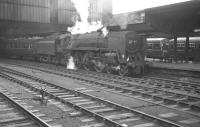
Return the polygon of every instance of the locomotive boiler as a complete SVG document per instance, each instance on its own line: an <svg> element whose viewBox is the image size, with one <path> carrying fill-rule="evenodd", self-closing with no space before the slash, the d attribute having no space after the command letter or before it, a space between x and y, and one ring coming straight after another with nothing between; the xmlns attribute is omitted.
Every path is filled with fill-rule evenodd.
<svg viewBox="0 0 200 127"><path fill-rule="evenodd" d="M77 68L83 68L87 70L94 70L98 72L102 72L111 73L116 72L120 74L120 75L135 74L139 74L143 73L144 67L144 56L145 44L145 40L144 36L140 35L138 35L134 32L126 31L122 31L118 32L111 32L106 36L101 32L95 32L83 34L72 35L68 46L66 51L73 57Z"/></svg>
<svg viewBox="0 0 200 127"><path fill-rule="evenodd" d="M134 32L126 31L121 31L117 32L111 32L105 36L102 32L93 32L89 33L72 35L68 33L66 34L54 34L46 37L40 38L22 38L8 39L6 43L6 56L12 58L32 60L48 63L56 64L67 65L69 61L69 58L73 57L75 64L76 68L78 68L100 72L113 73L117 73L121 75L136 74L141 74L144 69L144 61L145 39L143 35L138 35Z"/></svg>

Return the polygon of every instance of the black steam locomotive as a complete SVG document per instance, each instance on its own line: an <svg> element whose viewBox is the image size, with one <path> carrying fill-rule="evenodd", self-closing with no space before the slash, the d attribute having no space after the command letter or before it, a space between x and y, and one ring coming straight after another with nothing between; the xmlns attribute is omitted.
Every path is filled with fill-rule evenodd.
<svg viewBox="0 0 200 127"><path fill-rule="evenodd" d="M106 36L101 32L93 32L89 33L72 35L68 34L55 34L42 38L26 38L8 39L6 43L6 54L8 57L22 59L26 59L49 63L66 65L71 55L73 57L76 68L80 69L93 70L99 72L113 73L117 73L121 75L134 74L139 74L143 73L144 69L144 59L145 43L145 39L143 35L138 35L134 32L126 31L122 31L118 32L111 32Z"/></svg>

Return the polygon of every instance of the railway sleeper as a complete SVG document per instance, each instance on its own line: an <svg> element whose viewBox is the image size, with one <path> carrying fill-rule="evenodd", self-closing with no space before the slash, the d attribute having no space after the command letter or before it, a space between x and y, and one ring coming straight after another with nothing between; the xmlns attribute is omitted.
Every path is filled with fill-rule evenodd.
<svg viewBox="0 0 200 127"><path fill-rule="evenodd" d="M191 105L191 109L193 109L199 111L200 111L200 105ZM199 115L200 115L200 114L199 113Z"/></svg>
<svg viewBox="0 0 200 127"><path fill-rule="evenodd" d="M7 119L4 119L0 120L0 125L5 125L11 123L21 122L29 120L28 119L28 117L20 116L16 117Z"/></svg>
<svg viewBox="0 0 200 127"><path fill-rule="evenodd" d="M30 121L31 122L27 122L23 121L25 122L20 122L10 123L2 125L0 126L3 127L26 127L31 126L32 127L33 126L34 127L34 124L36 127L36 124L35 123Z"/></svg>

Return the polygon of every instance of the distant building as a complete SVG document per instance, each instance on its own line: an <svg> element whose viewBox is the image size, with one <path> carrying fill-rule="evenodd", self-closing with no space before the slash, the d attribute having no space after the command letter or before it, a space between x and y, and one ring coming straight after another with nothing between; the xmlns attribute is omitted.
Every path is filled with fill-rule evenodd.
<svg viewBox="0 0 200 127"><path fill-rule="evenodd" d="M105 24L106 24L111 17L112 15L112 0L89 0L89 14L88 21L91 22L102 21L104 25Z"/></svg>
<svg viewBox="0 0 200 127"><path fill-rule="evenodd" d="M67 30L67 28L73 26L74 24L73 18L76 17L77 13L72 0L0 0L0 37L9 37L28 36L32 36L49 33L56 32L62 32Z"/></svg>

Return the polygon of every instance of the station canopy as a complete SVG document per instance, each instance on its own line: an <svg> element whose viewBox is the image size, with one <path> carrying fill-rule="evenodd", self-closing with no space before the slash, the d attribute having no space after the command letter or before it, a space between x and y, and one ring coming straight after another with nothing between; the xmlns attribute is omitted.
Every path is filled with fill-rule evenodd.
<svg viewBox="0 0 200 127"><path fill-rule="evenodd" d="M139 11L127 13L118 14L114 15L113 16L109 23L108 29L111 30L132 30L136 31L140 33L143 33L159 37L188 36L200 36L200 1L198 0L192 0L194 1L190 1L174 4L151 8Z"/></svg>

